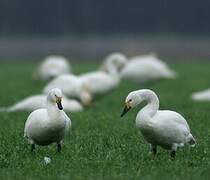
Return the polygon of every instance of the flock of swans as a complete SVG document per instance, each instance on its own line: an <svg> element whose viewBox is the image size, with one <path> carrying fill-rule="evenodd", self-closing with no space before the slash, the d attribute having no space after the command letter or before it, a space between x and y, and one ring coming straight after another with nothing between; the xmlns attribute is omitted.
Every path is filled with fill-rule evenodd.
<svg viewBox="0 0 210 180"><path fill-rule="evenodd" d="M25 124L24 136L26 137L31 145L31 151L35 150L35 145L48 145L52 143L57 143L57 152L61 152L61 145L66 132L71 128L71 121L65 112L81 112L86 106L90 106L96 95L102 95L110 91L119 86L121 80L125 79L139 83L156 80L162 78L174 78L178 75L172 70L154 54L145 55L128 58L124 55L120 53L113 53L106 57L98 70L78 75L72 74L72 68L68 61L63 56L49 56L40 64L33 77L38 80L48 81L41 94L34 95L26 98L7 108L1 108L1 111L5 111L9 112L16 111L32 111ZM157 95L152 90L146 89L142 89L129 93L125 100L125 106L123 111L121 117L125 115L129 110L138 106L141 102L146 101L147 103L138 113L136 117L136 124L145 139L149 144L151 148L151 153L157 154L157 145L170 151L171 158L175 156L177 149L186 145L195 146L196 142L191 132L188 124L183 116L176 112L168 110L159 110L159 100ZM210 100L210 90L192 94L192 99L197 101Z"/></svg>

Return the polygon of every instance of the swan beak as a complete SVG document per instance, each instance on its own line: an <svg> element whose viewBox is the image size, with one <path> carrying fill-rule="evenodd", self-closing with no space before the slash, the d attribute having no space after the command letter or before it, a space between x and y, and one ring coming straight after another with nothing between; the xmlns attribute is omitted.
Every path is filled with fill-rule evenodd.
<svg viewBox="0 0 210 180"><path fill-rule="evenodd" d="M122 118L131 108L130 103L126 103L126 104L121 115Z"/></svg>
<svg viewBox="0 0 210 180"><path fill-rule="evenodd" d="M57 98L56 102L59 110L63 110L63 107L61 102L61 98Z"/></svg>

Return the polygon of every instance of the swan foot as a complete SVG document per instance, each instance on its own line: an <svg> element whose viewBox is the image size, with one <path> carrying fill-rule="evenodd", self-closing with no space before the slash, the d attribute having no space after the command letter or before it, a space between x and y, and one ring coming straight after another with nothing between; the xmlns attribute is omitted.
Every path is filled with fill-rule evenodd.
<svg viewBox="0 0 210 180"><path fill-rule="evenodd" d="M175 158L176 154L176 151L172 150L170 154L171 157L174 158Z"/></svg>
<svg viewBox="0 0 210 180"><path fill-rule="evenodd" d="M157 153L157 146L155 145L150 144L150 153L154 155L158 154Z"/></svg>
<svg viewBox="0 0 210 180"><path fill-rule="evenodd" d="M31 152L34 152L35 148L35 144L31 144Z"/></svg>
<svg viewBox="0 0 210 180"><path fill-rule="evenodd" d="M172 144L171 153L170 154L172 158L175 158L176 154L176 153L178 146L177 144Z"/></svg>
<svg viewBox="0 0 210 180"><path fill-rule="evenodd" d="M61 151L61 144L59 142L57 145L57 152L60 153Z"/></svg>

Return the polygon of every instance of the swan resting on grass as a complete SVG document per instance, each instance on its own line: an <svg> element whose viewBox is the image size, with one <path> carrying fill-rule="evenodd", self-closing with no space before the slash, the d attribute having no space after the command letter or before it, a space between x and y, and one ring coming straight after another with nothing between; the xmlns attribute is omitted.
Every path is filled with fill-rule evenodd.
<svg viewBox="0 0 210 180"><path fill-rule="evenodd" d="M109 58L108 56L108 62L107 60L106 64L102 64L102 68L97 71L88 72L81 75L80 76L81 80L87 84L89 85L90 91L93 96L102 95L107 93L116 88L119 84L121 79L120 76L119 71L123 65L123 61L122 63L117 65L115 60L117 59L115 58Z"/></svg>
<svg viewBox="0 0 210 180"><path fill-rule="evenodd" d="M61 89L64 95L70 98L76 98L80 100L82 104L86 106L90 105L90 104L92 100L92 95L89 89L89 84L86 83L82 81L80 77L70 74L64 74L66 75L61 75L57 77L51 81L44 87L43 92L43 93L47 94L52 88L57 88Z"/></svg>
<svg viewBox="0 0 210 180"><path fill-rule="evenodd" d="M30 96L20 101L9 107L4 108L0 108L0 111L10 112L21 111L33 111L40 108L45 108L47 107L46 96L47 95L39 94L37 95ZM70 99L72 100L65 98L67 97L63 97L63 102L62 102L64 110L67 112L79 112L83 110L83 106L76 100Z"/></svg>
<svg viewBox="0 0 210 180"><path fill-rule="evenodd" d="M150 81L157 80L163 78L175 78L176 76L176 72L175 72L169 68L167 64L159 59L154 53L143 55L132 57L128 59L123 54L119 53L113 53L108 56L108 57L103 64L102 70L103 69L107 70L106 65L108 61L109 63L110 59L114 59L115 65L118 66L123 66L120 72L120 75L122 79L126 79L137 83L142 83Z"/></svg>
<svg viewBox="0 0 210 180"><path fill-rule="evenodd" d="M135 91L129 93L125 101L125 107L121 115L121 117L125 115L129 110L139 105L142 101L146 101L147 105L138 112L136 119L136 125L140 130L142 134L146 141L150 144L151 148L151 152L155 154L157 153L157 146L161 146L162 148L167 149L171 151L171 157L175 157L177 148L182 147L187 144L194 146L196 142L192 134L191 134L189 126L186 120L178 113L173 111L167 110L159 110L159 100L156 94L152 91L148 89L144 89Z"/></svg>
<svg viewBox="0 0 210 180"><path fill-rule="evenodd" d="M61 150L61 144L67 130L69 130L69 129L71 125L71 121L69 117L67 116L63 110L62 103L62 93L60 89L56 88L53 88L48 94L46 99L47 103L47 107L46 108L38 109L32 112L27 119L26 123L25 124L24 135L29 141L31 145L31 150L32 152L35 148L35 144L45 146L43 145L48 145L52 143L56 143L58 152L62 151Z"/></svg>
<svg viewBox="0 0 210 180"><path fill-rule="evenodd" d="M58 76L62 74L67 74L71 73L72 69L70 64L66 58L62 56L56 55L49 55L51 56L47 56L39 66L37 70L34 74L34 79L40 79L45 81L53 78Z"/></svg>

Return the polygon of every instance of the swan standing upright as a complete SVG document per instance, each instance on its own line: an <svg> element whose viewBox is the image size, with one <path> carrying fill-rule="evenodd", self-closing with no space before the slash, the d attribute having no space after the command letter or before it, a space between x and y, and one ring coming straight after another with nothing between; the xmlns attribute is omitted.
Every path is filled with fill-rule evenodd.
<svg viewBox="0 0 210 180"><path fill-rule="evenodd" d="M51 56L47 56L44 60L39 66L37 70L34 74L34 78L36 79L47 80L58 76L62 74L67 74L71 73L71 66L65 57L57 55L49 55Z"/></svg>
<svg viewBox="0 0 210 180"><path fill-rule="evenodd" d="M40 145L48 145L52 143L57 143L57 149L59 153L61 150L61 144L65 134L66 130L68 130L71 125L71 121L69 117L67 116L63 110L62 104L62 93L60 89L56 88L53 88L48 94L46 99L47 101L47 108L39 109L36 110L31 113L27 119L26 123L25 124L24 135L29 141L31 145L31 150L32 152L35 148L35 144Z"/></svg>
<svg viewBox="0 0 210 180"><path fill-rule="evenodd" d="M195 145L195 140L192 135L189 127L187 122L181 115L176 112L167 110L159 110L159 101L157 95L153 91L146 89L141 90L133 91L127 97L125 101L125 107L121 115L121 117L125 115L130 109L135 107L143 101L147 101L147 105L138 112L136 119L136 125L140 130L143 136L150 145L152 153L156 154L157 150L157 146L160 146L166 149L171 150L171 156L174 158L178 147L182 147L186 144L193 146Z"/></svg>

